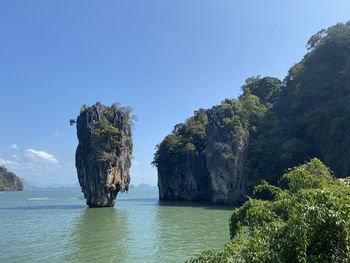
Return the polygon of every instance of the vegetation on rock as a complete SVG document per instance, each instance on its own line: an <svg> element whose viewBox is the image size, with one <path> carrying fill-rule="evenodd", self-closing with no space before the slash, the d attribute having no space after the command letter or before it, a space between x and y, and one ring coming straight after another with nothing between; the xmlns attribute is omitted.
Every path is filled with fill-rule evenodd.
<svg viewBox="0 0 350 263"><path fill-rule="evenodd" d="M79 182L89 207L96 207L113 206L118 192L123 192L128 190L130 181L130 171L132 150L131 125L133 118L131 115L131 108L127 107L120 107L117 103L110 106L105 106L100 103L97 103L90 107L86 105L82 106L80 114L76 120L79 143L76 153L76 164Z"/></svg>
<svg viewBox="0 0 350 263"><path fill-rule="evenodd" d="M348 123L350 118L350 23L338 24L318 33L309 40L309 51L305 56L303 60L292 67L284 81L284 87L278 100L263 118L255 136L252 136L246 163L246 175L250 177L251 184L255 186L262 178L276 185L281 174L286 168L296 166L311 157L317 157L333 170L336 177L344 177L350 175L350 135L350 127Z"/></svg>
<svg viewBox="0 0 350 263"><path fill-rule="evenodd" d="M193 198L194 192L187 198L189 188L192 192L200 188L199 183L208 186L207 194L213 202L233 203L242 200L244 196L251 193L254 187L262 180L277 185L281 176L286 169L300 164L313 157L319 158L334 171L335 177L347 177L350 173L350 127L348 123L350 116L350 22L338 24L320 32L310 38L307 46L309 51L302 60L290 69L288 75L283 81L270 77L254 77L247 79L246 84L242 87L243 93L238 99L230 100L226 99L220 105L207 110L202 109L186 122L175 126L174 131L163 140L157 147L153 163L158 168L158 179L161 199L204 200L200 198ZM186 185L192 185L186 190ZM202 193L199 197L206 196Z"/></svg>
<svg viewBox="0 0 350 263"><path fill-rule="evenodd" d="M13 173L7 170L5 167L1 166L0 167L0 191L22 191L23 189L23 185L19 177L18 177Z"/></svg>
<svg viewBox="0 0 350 263"><path fill-rule="evenodd" d="M172 133L166 137L157 147L153 163L158 168L160 199L212 201L218 203L232 203L244 198L246 183L243 177L243 166L249 138L249 134L255 132L258 124L277 99L282 88L282 82L275 78L267 77L263 78L256 77L248 79L242 88L243 92L239 99L225 100L219 105L207 110L201 109L183 124L176 125ZM220 177L225 178L226 184L216 181ZM241 191L233 191L239 183Z"/></svg>

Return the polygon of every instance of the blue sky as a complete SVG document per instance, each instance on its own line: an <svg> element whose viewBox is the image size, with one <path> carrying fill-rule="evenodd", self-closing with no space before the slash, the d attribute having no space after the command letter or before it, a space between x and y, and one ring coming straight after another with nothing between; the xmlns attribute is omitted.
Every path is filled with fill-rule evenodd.
<svg viewBox="0 0 350 263"><path fill-rule="evenodd" d="M140 0L110 1L62 0L58 1L36 0L2 0L0 4L0 123L1 127L0 146L0 162L27 180L40 186L73 184L77 182L74 159L77 142L75 127L69 127L68 120L77 116L81 105L99 101L105 104L119 102L123 105L132 107L139 120L134 127L134 161L132 171L132 183L139 184L144 182L155 185L157 180L156 171L151 165L155 146L171 131L174 125L187 119L199 108L207 108L219 103L225 98L233 98L239 95L241 86L247 77L257 75L268 75L283 78L290 67L301 59L306 52L305 45L309 37L321 29L350 19L350 0L295 0L291 1L271 0L220 1L216 0Z"/></svg>

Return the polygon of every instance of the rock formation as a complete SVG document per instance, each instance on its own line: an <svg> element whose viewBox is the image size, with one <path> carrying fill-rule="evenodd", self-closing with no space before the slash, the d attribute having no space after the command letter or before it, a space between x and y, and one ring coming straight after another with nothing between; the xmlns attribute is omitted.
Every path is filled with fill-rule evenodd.
<svg viewBox="0 0 350 263"><path fill-rule="evenodd" d="M208 169L206 165L205 143L205 126L207 123L207 113L203 110L197 111L194 117L190 118L186 124L180 124L174 127L174 132L166 137L158 146L153 164L157 166L158 170L158 178L159 198L162 200L178 200L201 201L211 201Z"/></svg>
<svg viewBox="0 0 350 263"><path fill-rule="evenodd" d="M208 110L200 110L183 124L176 125L172 133L166 137L157 147L153 163L158 169L158 185L161 200L211 201L215 203L233 203L242 201L251 194L255 185L263 180L276 185L280 183L280 177L286 169L299 165L314 157L319 158L334 171L335 177L345 177L350 175L350 124L350 22L322 30L310 38L308 45L309 51L301 61L292 67L283 82L273 77L253 77L248 79L242 89L242 94L236 99L224 101Z"/></svg>
<svg viewBox="0 0 350 263"><path fill-rule="evenodd" d="M76 121L79 144L76 151L76 166L80 185L88 206L91 207L110 207L114 206L116 197L119 192L128 191L130 180L130 173L132 149L131 118L129 108L119 107L115 104L110 107L97 103L90 107L84 105Z"/></svg>
<svg viewBox="0 0 350 263"><path fill-rule="evenodd" d="M226 100L220 105L207 110L198 110L193 117L187 120L185 124L176 125L172 134L168 135L158 146L153 164L157 166L159 194L161 200L173 200L206 201L228 204L241 202L247 190L247 181L244 175L244 163L249 141L250 127L256 122L258 111L265 111L265 106L250 93L238 100ZM257 107L247 113L246 109L251 106ZM274 80L276 85L280 85L280 82ZM265 79L257 81L263 83Z"/></svg>
<svg viewBox="0 0 350 263"><path fill-rule="evenodd" d="M13 173L9 171L4 167L1 167L0 165L0 191L21 191L23 190L23 186L21 181L20 178Z"/></svg>
<svg viewBox="0 0 350 263"><path fill-rule="evenodd" d="M239 100L226 100L220 105L207 110L198 110L193 117L187 120L185 124L176 125L173 133L167 136L159 145L153 162L158 170L158 179L159 195L161 200L174 200L207 201L226 204L240 202L245 197L247 181L243 174L245 158L249 140L250 128L255 123L260 111L264 112L267 108L253 95L247 94ZM262 85L270 86L265 84L269 79L256 80ZM281 84L275 79L270 79L274 82L272 86ZM256 107L251 110L247 111L250 106Z"/></svg>

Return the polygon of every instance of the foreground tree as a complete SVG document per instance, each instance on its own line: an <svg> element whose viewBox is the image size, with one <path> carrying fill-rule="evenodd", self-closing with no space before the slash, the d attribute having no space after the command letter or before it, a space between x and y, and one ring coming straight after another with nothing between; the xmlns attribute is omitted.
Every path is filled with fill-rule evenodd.
<svg viewBox="0 0 350 263"><path fill-rule="evenodd" d="M242 206L234 211L230 220L230 228L231 242L227 244L223 251L206 251L188 261L192 263L199 262L335 262L350 262L350 178L342 179L335 179L328 168L319 159L312 159L311 161L288 171L282 178L281 184L286 187L276 187L263 182L255 188L255 193L259 196L265 196L265 199L250 199Z"/></svg>

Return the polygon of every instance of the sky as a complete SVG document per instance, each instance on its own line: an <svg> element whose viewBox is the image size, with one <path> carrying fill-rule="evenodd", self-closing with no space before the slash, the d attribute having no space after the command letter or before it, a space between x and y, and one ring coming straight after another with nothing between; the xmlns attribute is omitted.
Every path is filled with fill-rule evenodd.
<svg viewBox="0 0 350 263"><path fill-rule="evenodd" d="M134 157L130 183L137 185L143 183L157 185L157 171L151 164L156 145L170 132L175 124L183 122L199 108L208 108L218 104L224 99L237 97L246 78L257 75L284 78L291 66L301 60L306 52L305 45L309 37L321 29L350 19L350 0L344 0L184 0L94 0L61 0L57 1L37 0L1 0L0 8L0 163L31 184L42 187L73 185L78 182L74 162L77 140L75 127L69 127L69 119L77 117L83 104L92 105L98 101L108 105L118 102L125 106L131 106L138 117L133 129Z"/></svg>

